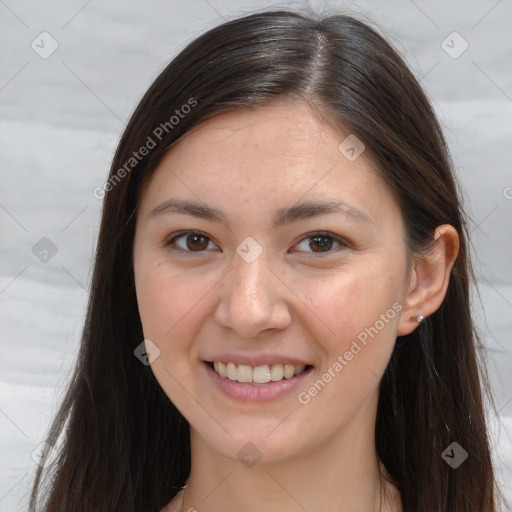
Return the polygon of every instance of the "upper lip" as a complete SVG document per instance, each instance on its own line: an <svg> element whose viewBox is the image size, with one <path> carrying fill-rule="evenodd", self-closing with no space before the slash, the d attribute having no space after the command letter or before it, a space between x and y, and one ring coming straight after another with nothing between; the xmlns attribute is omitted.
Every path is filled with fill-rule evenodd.
<svg viewBox="0 0 512 512"><path fill-rule="evenodd" d="M204 361L211 362L220 362L246 365L254 367L266 365L279 364L285 365L290 364L296 366L301 365L312 365L308 362L295 357L275 354L265 354L249 355L224 353L209 357Z"/></svg>

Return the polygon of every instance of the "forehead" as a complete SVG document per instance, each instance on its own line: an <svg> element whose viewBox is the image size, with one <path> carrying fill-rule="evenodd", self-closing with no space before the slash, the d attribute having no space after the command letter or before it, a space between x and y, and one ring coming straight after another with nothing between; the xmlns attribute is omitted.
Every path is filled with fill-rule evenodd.
<svg viewBox="0 0 512 512"><path fill-rule="evenodd" d="M155 171L143 196L143 203L146 212L171 194L202 201L221 209L246 205L275 210L280 205L298 202L301 198L314 200L323 199L343 200L347 197L354 207L365 205L377 215L381 215L383 208L396 209L393 201L370 158L364 152L357 158L350 161L338 147L351 133L335 129L324 120L307 103L284 103L274 105L239 109L222 113L205 121L189 132L169 150Z"/></svg>
<svg viewBox="0 0 512 512"><path fill-rule="evenodd" d="M260 107L248 107L223 113L207 120L186 135L173 149L173 160L176 165L184 157L188 161L210 159L214 156L215 162L227 164L227 169L242 165L250 166L256 160L262 172L271 168L280 169L282 163L293 164L320 162L326 164L335 163L339 156L338 148L342 135L322 120L312 108L305 103L281 103L275 105Z"/></svg>

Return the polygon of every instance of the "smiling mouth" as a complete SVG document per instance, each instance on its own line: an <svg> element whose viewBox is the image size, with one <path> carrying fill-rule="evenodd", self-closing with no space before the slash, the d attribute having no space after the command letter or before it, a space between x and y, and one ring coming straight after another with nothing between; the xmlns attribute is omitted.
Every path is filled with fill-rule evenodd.
<svg viewBox="0 0 512 512"><path fill-rule="evenodd" d="M302 373L312 367L311 365L274 364L270 365L263 365L254 367L247 365L231 363L217 362L208 362L207 364L221 377L242 383L250 383L265 384L271 382L276 382L287 379L288 380Z"/></svg>

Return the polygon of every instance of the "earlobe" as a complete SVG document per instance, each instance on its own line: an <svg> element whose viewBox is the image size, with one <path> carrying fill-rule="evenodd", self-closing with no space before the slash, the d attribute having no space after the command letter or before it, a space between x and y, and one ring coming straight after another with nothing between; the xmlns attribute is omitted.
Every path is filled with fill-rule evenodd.
<svg viewBox="0 0 512 512"><path fill-rule="evenodd" d="M415 261L409 289L403 301L403 307L397 333L400 336L408 334L418 327L422 320L435 312L442 304L448 288L450 274L458 254L459 246L459 240L458 233L452 225L441 225L435 230L433 247L425 254L418 255Z"/></svg>

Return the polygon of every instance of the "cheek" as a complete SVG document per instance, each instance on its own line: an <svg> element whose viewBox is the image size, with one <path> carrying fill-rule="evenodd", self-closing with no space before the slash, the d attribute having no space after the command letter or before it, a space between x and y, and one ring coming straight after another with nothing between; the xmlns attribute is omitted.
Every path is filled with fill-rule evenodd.
<svg viewBox="0 0 512 512"><path fill-rule="evenodd" d="M142 324L144 336L155 342L163 353L174 352L183 352L189 350L193 340L201 327L201 322L197 319L205 314L203 309L208 301L208 293L215 285L216 281L215 276L199 275L185 268L170 270L164 261L154 261L135 272L135 278L138 306Z"/></svg>
<svg viewBox="0 0 512 512"><path fill-rule="evenodd" d="M204 280L192 279L185 270L178 272L171 272L165 268L165 263L155 262L137 272L135 277L138 305L145 339L149 339L160 349L160 354L151 364L151 368L159 384L173 402L183 411L188 410L187 402L188 396L180 392L179 382L194 382L187 360L190 356L192 343L195 336L198 323L193 321L193 316L200 306L200 299L204 294ZM195 393L198 391L189 389Z"/></svg>
<svg viewBox="0 0 512 512"><path fill-rule="evenodd" d="M324 356L315 381L300 391L299 402L320 412L325 424L343 424L357 412L375 390L388 363L395 343L401 306L399 302L401 287L398 270L386 275L379 268L366 265L366 270L359 269L318 283L311 283L307 290L308 305L313 312L311 323L306 328L311 330ZM325 426L312 414L305 421L309 428L322 430Z"/></svg>
<svg viewBox="0 0 512 512"><path fill-rule="evenodd" d="M167 287L160 278L159 265L142 266L136 267L135 274L135 278L136 292L139 312L145 337L151 339L160 337L161 328L169 319L166 315L165 303L169 300L165 293ZM168 316L173 311L169 308L167 311Z"/></svg>
<svg viewBox="0 0 512 512"><path fill-rule="evenodd" d="M378 330L387 331L398 324L397 305L401 297L402 281L401 267L398 263L384 268L383 263L373 264L368 261L349 270L324 277L326 278L303 281L300 287L304 290L304 303L312 312L318 326L314 329L323 342L324 348L329 352L343 350L361 333L377 323ZM381 315L386 316L384 328L382 324Z"/></svg>
<svg viewBox="0 0 512 512"><path fill-rule="evenodd" d="M165 335L186 313L194 296L194 281L166 270L162 262L152 262L138 268L135 274L135 279L138 305L145 336L161 340Z"/></svg>

